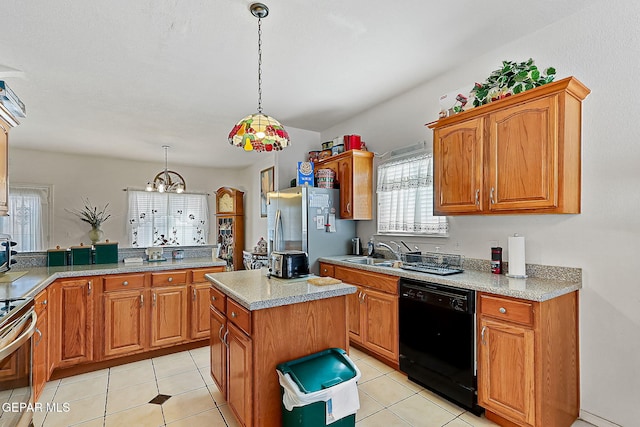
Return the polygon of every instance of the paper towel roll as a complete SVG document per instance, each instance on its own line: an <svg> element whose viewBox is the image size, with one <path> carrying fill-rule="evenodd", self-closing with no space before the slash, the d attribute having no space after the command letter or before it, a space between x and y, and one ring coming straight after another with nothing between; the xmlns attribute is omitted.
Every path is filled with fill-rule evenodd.
<svg viewBox="0 0 640 427"><path fill-rule="evenodd" d="M508 246L509 250L508 261L509 263L508 268L509 272L507 276L518 278L523 278L527 277L526 273L525 256L525 240L524 236L519 236L516 234L513 236L508 236Z"/></svg>

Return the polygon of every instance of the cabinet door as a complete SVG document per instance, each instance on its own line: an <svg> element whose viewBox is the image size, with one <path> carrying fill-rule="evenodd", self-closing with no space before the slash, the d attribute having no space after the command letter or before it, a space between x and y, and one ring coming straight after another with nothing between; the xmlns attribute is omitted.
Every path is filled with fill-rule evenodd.
<svg viewBox="0 0 640 427"><path fill-rule="evenodd" d="M362 343L361 324L361 312L364 310L360 307L363 305L362 291L362 287L357 287L356 293L347 295L347 308L349 337L351 342Z"/></svg>
<svg viewBox="0 0 640 427"><path fill-rule="evenodd" d="M367 289L363 291L363 306L364 312L362 316L364 328L364 342L367 347L373 351L381 355L391 359L397 361L399 356L398 296Z"/></svg>
<svg viewBox="0 0 640 427"><path fill-rule="evenodd" d="M435 130L433 147L434 165L434 214L439 215L445 215L453 213L472 213L482 211L484 207L483 170L484 118L477 118Z"/></svg>
<svg viewBox="0 0 640 427"><path fill-rule="evenodd" d="M558 129L558 96L554 95L490 114L489 118L490 128L489 167L489 210L494 211L551 208L558 207Z"/></svg>
<svg viewBox="0 0 640 427"><path fill-rule="evenodd" d="M186 286L176 286L168 288L158 288L151 291L152 304L151 317L151 347L164 346L183 342L188 339L187 322L187 290Z"/></svg>
<svg viewBox="0 0 640 427"><path fill-rule="evenodd" d="M53 284L49 292L50 307L49 318L51 334L50 351L53 368L73 366L80 363L93 361L93 310L94 304L93 279L79 278L80 279L60 280Z"/></svg>
<svg viewBox="0 0 640 427"><path fill-rule="evenodd" d="M534 426L535 416L534 398L535 394L534 367L534 331L529 328L505 322L494 321L480 316L480 341L478 345L478 402L481 406L517 423L524 423Z"/></svg>
<svg viewBox="0 0 640 427"><path fill-rule="evenodd" d="M210 370L212 378L225 399L227 399L227 348L224 342L227 322L225 317L211 306L210 309L210 328L211 332L210 345Z"/></svg>
<svg viewBox="0 0 640 427"><path fill-rule="evenodd" d="M228 346L228 394L227 401L234 414L242 426L249 426L253 425L252 418L252 382L253 378L252 371L252 340L231 323L228 323L228 334L227 338Z"/></svg>
<svg viewBox="0 0 640 427"><path fill-rule="evenodd" d="M43 310L38 316L36 324L36 332L34 336L33 361L33 369L32 373L33 377L34 401L37 402L46 382L49 378L48 363L48 314L46 310Z"/></svg>
<svg viewBox="0 0 640 427"><path fill-rule="evenodd" d="M104 356L111 356L129 354L144 350L146 348L147 314L145 307L147 293L142 290L107 292L103 295L104 304Z"/></svg>
<svg viewBox="0 0 640 427"><path fill-rule="evenodd" d="M190 285L191 301L190 332L190 339L199 339L209 337L210 328L209 309L210 305L209 301L210 285L207 283L203 283L199 284Z"/></svg>
<svg viewBox="0 0 640 427"><path fill-rule="evenodd" d="M352 157L348 157L338 160L338 172L336 178L340 184L340 190L339 194L340 202L340 218L345 219L354 219L353 193L354 191L353 187L352 166Z"/></svg>

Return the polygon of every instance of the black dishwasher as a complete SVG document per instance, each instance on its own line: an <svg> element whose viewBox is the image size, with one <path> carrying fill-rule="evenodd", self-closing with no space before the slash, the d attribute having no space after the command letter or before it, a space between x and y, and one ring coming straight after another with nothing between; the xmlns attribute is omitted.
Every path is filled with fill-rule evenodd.
<svg viewBox="0 0 640 427"><path fill-rule="evenodd" d="M400 370L407 374L409 379L420 384L476 414L482 413L482 408L477 406L475 348L475 291L462 289L417 280L402 278L400 282L399 317L399 360Z"/></svg>

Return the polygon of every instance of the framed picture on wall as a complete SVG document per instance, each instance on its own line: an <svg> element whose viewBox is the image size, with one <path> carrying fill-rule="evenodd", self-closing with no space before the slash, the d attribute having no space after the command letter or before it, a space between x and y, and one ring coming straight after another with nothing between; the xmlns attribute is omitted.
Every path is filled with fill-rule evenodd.
<svg viewBox="0 0 640 427"><path fill-rule="evenodd" d="M260 211L261 217L267 217L267 193L273 191L274 191L274 167L272 167L265 169L260 172Z"/></svg>

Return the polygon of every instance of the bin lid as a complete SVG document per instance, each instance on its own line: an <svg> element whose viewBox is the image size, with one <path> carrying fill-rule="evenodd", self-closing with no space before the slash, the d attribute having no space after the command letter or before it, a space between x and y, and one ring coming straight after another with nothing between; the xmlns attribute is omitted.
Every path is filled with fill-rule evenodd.
<svg viewBox="0 0 640 427"><path fill-rule="evenodd" d="M288 373L298 386L303 393L307 394L331 387L349 380L356 376L356 370L352 362L346 354L345 350L337 348L332 348L291 361L277 365L277 369L284 374Z"/></svg>

